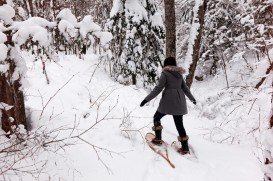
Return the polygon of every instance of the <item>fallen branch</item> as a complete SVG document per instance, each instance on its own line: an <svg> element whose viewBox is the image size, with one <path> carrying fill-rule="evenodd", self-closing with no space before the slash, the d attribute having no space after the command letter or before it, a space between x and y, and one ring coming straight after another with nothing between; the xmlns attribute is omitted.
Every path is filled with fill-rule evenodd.
<svg viewBox="0 0 273 181"><path fill-rule="evenodd" d="M91 77L90 78L89 82L90 84L96 71L101 63L103 59L101 59L97 64L93 72L92 73Z"/></svg>
<svg viewBox="0 0 273 181"><path fill-rule="evenodd" d="M271 63L266 72L266 74L256 85L255 88L258 89L259 89L259 88L263 83L266 79L267 76L266 75L268 75L273 69L273 63Z"/></svg>
<svg viewBox="0 0 273 181"><path fill-rule="evenodd" d="M41 60L42 62L43 74L44 74L46 78L47 84L51 84L50 83L46 70L45 61Z"/></svg>

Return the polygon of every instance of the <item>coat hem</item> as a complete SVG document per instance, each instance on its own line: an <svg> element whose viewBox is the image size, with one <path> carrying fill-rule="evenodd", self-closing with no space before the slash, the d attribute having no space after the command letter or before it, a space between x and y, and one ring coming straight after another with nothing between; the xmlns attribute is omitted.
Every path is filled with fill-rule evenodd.
<svg viewBox="0 0 273 181"><path fill-rule="evenodd" d="M163 114L176 116L180 115L184 115L188 114L188 112L182 113L174 113L166 111L157 110L158 112Z"/></svg>

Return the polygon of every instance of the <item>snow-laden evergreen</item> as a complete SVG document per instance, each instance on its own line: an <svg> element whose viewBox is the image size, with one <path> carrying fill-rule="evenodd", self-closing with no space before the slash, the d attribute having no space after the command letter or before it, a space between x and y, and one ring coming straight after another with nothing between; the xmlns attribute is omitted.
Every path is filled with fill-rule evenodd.
<svg viewBox="0 0 273 181"><path fill-rule="evenodd" d="M113 6L110 16L110 20L107 25L109 31L113 34L113 38L111 46L112 54L113 55L111 61L109 62L111 69L110 71L112 76L121 83L126 84L134 84L145 87L152 87L158 78L158 71L161 66L164 56L163 52L164 48L164 31L162 17L154 0L115 0Z"/></svg>
<svg viewBox="0 0 273 181"><path fill-rule="evenodd" d="M20 49L18 47L7 45L7 41L12 41L7 39L9 38L7 37L12 37L11 31L15 29L11 26L14 24L13 19L15 15L15 11L12 6L11 2L0 7L0 21L1 19L0 28L0 73L8 78L6 79L12 82L10 82L11 85L18 81L20 86L23 86L19 89L23 89L23 88L26 83L25 79L26 68L25 63L21 55ZM7 73L12 73L11 78ZM0 119L2 115L0 113ZM0 85L3 86L5 85Z"/></svg>

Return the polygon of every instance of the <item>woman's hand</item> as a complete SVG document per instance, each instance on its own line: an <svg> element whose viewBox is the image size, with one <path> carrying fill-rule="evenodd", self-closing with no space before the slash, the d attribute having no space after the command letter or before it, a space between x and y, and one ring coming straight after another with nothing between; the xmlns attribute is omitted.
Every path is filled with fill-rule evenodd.
<svg viewBox="0 0 273 181"><path fill-rule="evenodd" d="M196 105L197 104L195 99L191 102Z"/></svg>
<svg viewBox="0 0 273 181"><path fill-rule="evenodd" d="M143 100L140 105L140 107L142 107L149 101Z"/></svg>

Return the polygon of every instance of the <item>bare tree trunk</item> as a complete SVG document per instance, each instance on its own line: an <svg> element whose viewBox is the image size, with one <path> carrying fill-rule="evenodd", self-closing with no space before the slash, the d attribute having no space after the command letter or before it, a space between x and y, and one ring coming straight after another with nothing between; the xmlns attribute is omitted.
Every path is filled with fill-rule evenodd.
<svg viewBox="0 0 273 181"><path fill-rule="evenodd" d="M199 7L198 14L198 22L200 26L199 27L194 43L193 47L192 62L189 69L189 73L186 78L186 83L188 87L191 87L195 73L196 68L198 60L199 60L200 54L201 43L204 26L205 15L207 4L207 0L203 0L203 4Z"/></svg>
<svg viewBox="0 0 273 181"><path fill-rule="evenodd" d="M9 70L5 73L0 73L0 108L1 106L0 113L0 117L2 125L2 129L6 132L10 132L11 135L12 133L11 125L12 126L14 125L17 126L20 124L24 125L25 128L27 128L26 116L25 111L24 98L23 93L21 89L20 78L16 79L18 80L13 80L13 75L15 71L16 67L16 64L14 60L10 58L11 53L14 48L14 45L12 41L12 34L11 36L12 31L6 31L5 33L7 37L7 42L5 43L8 47L8 54L7 58L3 63L9 65ZM1 6L7 2L4 0L0 0L0 6ZM7 27L9 26L8 24Z"/></svg>
<svg viewBox="0 0 273 181"><path fill-rule="evenodd" d="M33 18L34 14L33 8L33 4L32 0L28 0L27 3L28 3L29 11L29 16L32 16Z"/></svg>
<svg viewBox="0 0 273 181"><path fill-rule="evenodd" d="M175 4L174 0L164 0L165 8L165 17L166 35L166 57L176 57L176 31L175 14Z"/></svg>

